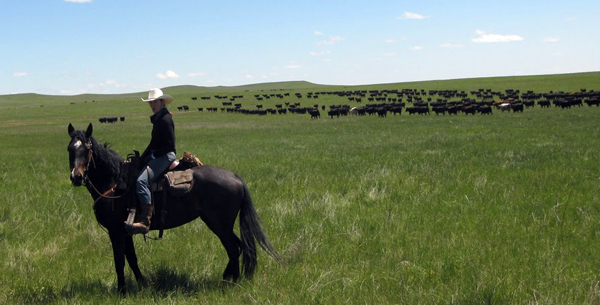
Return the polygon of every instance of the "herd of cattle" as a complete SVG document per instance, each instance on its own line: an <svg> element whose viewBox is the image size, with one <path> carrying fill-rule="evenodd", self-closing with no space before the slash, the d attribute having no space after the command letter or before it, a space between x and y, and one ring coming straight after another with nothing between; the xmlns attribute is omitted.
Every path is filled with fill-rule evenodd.
<svg viewBox="0 0 600 305"><path fill-rule="evenodd" d="M440 115L476 114L491 115L494 111L511 112L522 112L526 109L538 106L543 108L558 107L564 109L586 105L600 107L600 91L581 89L577 92L559 92L537 93L532 91L522 92L518 90L509 89L502 92L489 89L480 89L469 92L454 90L428 90L405 89L401 90L366 90L296 93L292 94L288 93L255 94L253 98L244 99L243 95L228 96L224 95L204 96L200 98L203 102L207 101L211 103L213 98L218 99L222 106L218 107L197 107L198 111L236 113L257 115L280 114L306 114L315 119L320 118L322 112L333 119L337 117L351 115L361 116L374 115L381 117L400 115L404 112L410 115L429 115L433 113ZM124 122L125 117L101 117L99 123L116 123L119 119ZM263 108L263 103L271 99L282 102L275 102L274 108ZM322 96L333 96L327 99L328 106L320 105L316 102ZM253 105L251 109L243 108L242 103L237 99L241 99ZM178 111L190 111L190 105L177 106ZM301 107L302 101L308 101L309 107ZM191 97L192 102L198 101L198 97Z"/></svg>
<svg viewBox="0 0 600 305"><path fill-rule="evenodd" d="M198 111L237 113L261 115L274 114L309 114L311 118L320 118L322 111L332 118L347 115L376 115L380 117L385 117L389 114L394 115L400 115L404 112L409 114L428 115L433 112L437 115L480 114L491 114L495 111L510 112L522 112L526 109L538 106L543 108L558 107L563 108L580 107L584 105L600 107L600 91L582 89L578 92L559 92L537 93L530 91L522 93L518 90L509 89L502 92L483 89L472 91L468 95L465 91L451 90L424 90L406 89L402 90L379 90L316 92L310 92L305 94L295 93L296 102L288 102L291 98L290 93L253 95L256 101L260 102L271 99L286 100L282 103L275 104L275 108L269 108L263 109L263 104L256 104L254 109L244 109L241 103L233 103L243 95L230 98L220 95L214 98L229 100L222 102L223 107L199 107ZM324 95L332 95L343 98L357 106L339 104L324 106L314 102ZM302 107L300 102L305 97L310 101L311 107ZM189 111L189 106L185 105L177 108L181 110ZM210 96L201 99L211 100Z"/></svg>
<svg viewBox="0 0 600 305"><path fill-rule="evenodd" d="M119 117L103 117L99 118L99 122L102 123L115 123L119 121L123 122L125 121L125 117L123 116Z"/></svg>

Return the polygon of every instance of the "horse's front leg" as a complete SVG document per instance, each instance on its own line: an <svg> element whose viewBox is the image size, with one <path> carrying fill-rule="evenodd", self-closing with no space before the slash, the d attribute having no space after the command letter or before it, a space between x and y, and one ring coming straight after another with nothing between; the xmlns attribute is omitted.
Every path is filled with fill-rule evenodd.
<svg viewBox="0 0 600 305"><path fill-rule="evenodd" d="M109 230L109 234L112 246L115 266L115 269L117 274L118 286L118 290L121 294L125 294L125 278L124 274L125 258L125 235L119 230Z"/></svg>
<svg viewBox="0 0 600 305"><path fill-rule="evenodd" d="M125 255L128 263L131 269L135 276L138 285L145 285L145 280L142 274L138 265L138 261L132 236L127 235L124 237L125 249Z"/></svg>

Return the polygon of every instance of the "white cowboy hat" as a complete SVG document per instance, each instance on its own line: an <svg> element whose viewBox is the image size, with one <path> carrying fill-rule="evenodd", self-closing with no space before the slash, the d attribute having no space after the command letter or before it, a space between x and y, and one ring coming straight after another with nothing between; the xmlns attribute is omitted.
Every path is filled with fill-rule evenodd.
<svg viewBox="0 0 600 305"><path fill-rule="evenodd" d="M158 88L154 88L149 91L147 100L142 99L142 101L147 102L149 102L160 99L164 99L165 105L167 105L173 101L173 97L169 95L163 94L162 90Z"/></svg>

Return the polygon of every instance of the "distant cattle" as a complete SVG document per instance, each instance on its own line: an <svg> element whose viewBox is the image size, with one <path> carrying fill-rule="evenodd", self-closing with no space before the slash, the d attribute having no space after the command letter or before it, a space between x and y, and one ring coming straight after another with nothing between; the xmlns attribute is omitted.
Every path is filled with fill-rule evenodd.
<svg viewBox="0 0 600 305"><path fill-rule="evenodd" d="M115 123L119 121L119 117L101 117L100 119L99 117L99 122L102 123ZM124 117L121 117L121 121L124 121Z"/></svg>
<svg viewBox="0 0 600 305"><path fill-rule="evenodd" d="M394 106L396 107L392 107L391 110L392 114L395 116L396 114L401 115L402 111L402 107L400 106Z"/></svg>
<svg viewBox="0 0 600 305"><path fill-rule="evenodd" d="M340 113L339 109L335 108L337 109L332 109L328 111L328 115L333 119L334 115L335 116L339 118L340 117Z"/></svg>
<svg viewBox="0 0 600 305"><path fill-rule="evenodd" d="M594 106L600 107L600 98L591 98L586 100L586 104L591 107L591 106L596 105Z"/></svg>
<svg viewBox="0 0 600 305"><path fill-rule="evenodd" d="M491 107L487 105L483 105L478 108L479 113L484 114L490 114L491 116L492 112L492 108Z"/></svg>

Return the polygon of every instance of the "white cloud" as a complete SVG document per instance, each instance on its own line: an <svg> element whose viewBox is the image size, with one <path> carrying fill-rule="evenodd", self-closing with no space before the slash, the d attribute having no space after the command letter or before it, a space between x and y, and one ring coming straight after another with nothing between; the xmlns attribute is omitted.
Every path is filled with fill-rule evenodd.
<svg viewBox="0 0 600 305"><path fill-rule="evenodd" d="M319 42L316 43L319 45L323 44L326 45L332 45L345 40L345 38L340 36L332 36L327 40Z"/></svg>
<svg viewBox="0 0 600 305"><path fill-rule="evenodd" d="M423 49L423 47L421 46L412 46L414 47L410 47L409 50L414 51L418 51Z"/></svg>
<svg viewBox="0 0 600 305"><path fill-rule="evenodd" d="M169 70L165 72L165 74L160 73L156 74L156 77L160 79L176 79L180 77L177 73L171 70Z"/></svg>
<svg viewBox="0 0 600 305"><path fill-rule="evenodd" d="M551 43L555 43L560 41L560 39L556 37L549 37L544 39L541 41Z"/></svg>
<svg viewBox="0 0 600 305"><path fill-rule="evenodd" d="M465 45L458 43L448 43L440 45L440 48L462 48L466 47Z"/></svg>
<svg viewBox="0 0 600 305"><path fill-rule="evenodd" d="M430 17L426 16L417 13L405 11L403 15L399 16L398 19L418 20L426 19Z"/></svg>
<svg viewBox="0 0 600 305"><path fill-rule="evenodd" d="M284 67L287 69L297 69L301 68L301 66L294 62L292 62L292 63Z"/></svg>
<svg viewBox="0 0 600 305"><path fill-rule="evenodd" d="M314 35L320 36L325 34L324 33L320 31L314 31Z"/></svg>
<svg viewBox="0 0 600 305"><path fill-rule="evenodd" d="M206 73L202 72L190 72L192 73L188 73L188 77L198 77L206 75Z"/></svg>
<svg viewBox="0 0 600 305"><path fill-rule="evenodd" d="M522 41L525 39L524 38L518 35L506 35L492 34L488 34L483 31L479 30L474 31L479 37L471 39L473 42L478 43L484 43L505 42Z"/></svg>
<svg viewBox="0 0 600 305"><path fill-rule="evenodd" d="M65 2L78 3L88 3L93 1L91 0L64 0Z"/></svg>
<svg viewBox="0 0 600 305"><path fill-rule="evenodd" d="M324 51L314 51L310 52L310 55L313 56L321 56L329 54L330 54L332 53L328 50Z"/></svg>
<svg viewBox="0 0 600 305"><path fill-rule="evenodd" d="M28 73L26 72L17 72L13 73L13 76L16 77L24 77L28 75Z"/></svg>

